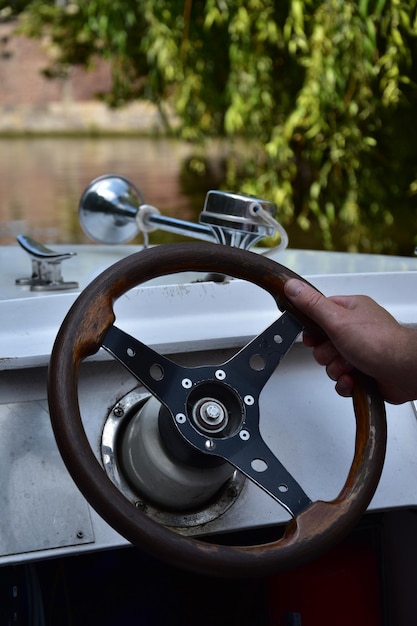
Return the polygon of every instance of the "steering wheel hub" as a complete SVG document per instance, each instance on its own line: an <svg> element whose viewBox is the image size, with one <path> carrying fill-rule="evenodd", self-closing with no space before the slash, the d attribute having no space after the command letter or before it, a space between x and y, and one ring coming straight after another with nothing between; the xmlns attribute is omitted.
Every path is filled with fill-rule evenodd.
<svg viewBox="0 0 417 626"><path fill-rule="evenodd" d="M225 462L213 464L210 459L198 452L193 462L185 463L176 456L175 446L168 448L160 429L160 415L162 408L159 402L143 389L137 387L120 399L108 414L102 433L101 452L103 465L107 474L112 481L128 499L142 510L146 509L147 515L169 526L182 528L184 532L212 521L225 512L240 495L246 478ZM169 438L181 438L179 434L169 430Z"/></svg>

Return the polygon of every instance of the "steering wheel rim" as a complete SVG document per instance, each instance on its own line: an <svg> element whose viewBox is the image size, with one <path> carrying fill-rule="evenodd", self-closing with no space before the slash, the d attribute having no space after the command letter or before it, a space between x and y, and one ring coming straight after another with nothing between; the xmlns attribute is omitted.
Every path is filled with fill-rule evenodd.
<svg viewBox="0 0 417 626"><path fill-rule="evenodd" d="M78 400L78 376L81 361L98 350L107 331L115 319L113 308L114 301L133 287L159 276L188 271L221 273L254 283L270 293L281 310L287 310L312 332L323 332L314 323L291 307L284 295L284 283L290 277L302 278L284 266L256 253L210 243L180 243L151 248L138 252L118 262L103 272L81 293L67 314L57 335L51 355L48 376L48 397L51 422L58 447L69 472L86 499L103 519L130 542L160 559L196 572L221 576L246 576L265 575L296 566L320 554L342 539L356 524L371 501L381 474L385 457L386 437L385 405L373 380L358 373L353 396L356 424L355 453L346 482L337 497L330 502L316 501L289 522L282 538L266 544L251 546L224 546L181 535L151 520L123 495L108 477L91 449L83 427Z"/></svg>

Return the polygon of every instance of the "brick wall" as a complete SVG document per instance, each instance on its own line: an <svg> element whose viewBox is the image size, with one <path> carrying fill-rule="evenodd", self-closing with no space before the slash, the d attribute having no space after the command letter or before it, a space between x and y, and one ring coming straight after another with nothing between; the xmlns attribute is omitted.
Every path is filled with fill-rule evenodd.
<svg viewBox="0 0 417 626"><path fill-rule="evenodd" d="M94 99L97 93L109 91L111 84L111 77L109 65L99 59L94 70L88 72L80 68L74 68L68 79L48 79L42 75L42 71L48 64L48 55L41 42L15 35L13 31L16 25L12 23L0 23L0 106L17 105L42 105L54 102L71 101L80 102Z"/></svg>

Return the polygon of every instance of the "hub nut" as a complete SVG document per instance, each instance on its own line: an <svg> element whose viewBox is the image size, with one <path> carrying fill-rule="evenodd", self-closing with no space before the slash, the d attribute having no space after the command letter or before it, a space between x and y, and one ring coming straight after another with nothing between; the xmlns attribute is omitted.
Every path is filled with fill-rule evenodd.
<svg viewBox="0 0 417 626"><path fill-rule="evenodd" d="M203 398L197 402L193 409L192 414L193 421L199 428L199 429L209 433L216 433L221 431L228 425L228 414L224 405L216 399L210 398Z"/></svg>

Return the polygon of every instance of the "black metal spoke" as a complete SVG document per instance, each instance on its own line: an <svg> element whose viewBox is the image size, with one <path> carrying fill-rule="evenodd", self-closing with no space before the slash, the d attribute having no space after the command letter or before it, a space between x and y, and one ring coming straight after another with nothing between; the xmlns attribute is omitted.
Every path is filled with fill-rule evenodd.
<svg viewBox="0 0 417 626"><path fill-rule="evenodd" d="M178 387L178 381L185 377L185 373L188 369L174 363L151 348L113 325L107 332L102 345L118 361L159 400L163 401L171 386Z"/></svg>
<svg viewBox="0 0 417 626"><path fill-rule="evenodd" d="M238 447L227 459L231 463L276 500L294 517L309 505L311 501L298 483L265 443L260 435L251 434L250 439Z"/></svg>
<svg viewBox="0 0 417 626"><path fill-rule="evenodd" d="M303 328L301 323L289 314L285 312L266 329L245 346L224 365L225 369L233 372L233 379L240 382L241 386L246 387L246 392L258 396L266 383L283 358L294 343Z"/></svg>

